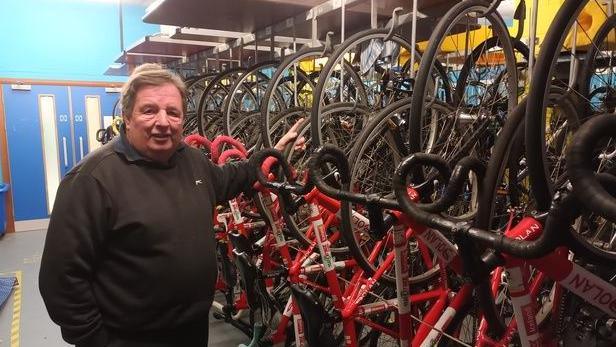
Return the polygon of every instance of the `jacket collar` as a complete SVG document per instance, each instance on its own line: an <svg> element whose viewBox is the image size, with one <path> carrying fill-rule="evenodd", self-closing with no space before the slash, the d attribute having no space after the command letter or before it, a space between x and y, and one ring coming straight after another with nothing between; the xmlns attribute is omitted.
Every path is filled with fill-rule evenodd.
<svg viewBox="0 0 616 347"><path fill-rule="evenodd" d="M178 157L186 146L182 140L178 146L175 153L172 156L167 164L154 161L140 154L128 141L124 124L120 125L120 134L113 141L113 145L114 151L124 157L127 162L132 163L142 163L147 165L156 167L167 168L175 166Z"/></svg>

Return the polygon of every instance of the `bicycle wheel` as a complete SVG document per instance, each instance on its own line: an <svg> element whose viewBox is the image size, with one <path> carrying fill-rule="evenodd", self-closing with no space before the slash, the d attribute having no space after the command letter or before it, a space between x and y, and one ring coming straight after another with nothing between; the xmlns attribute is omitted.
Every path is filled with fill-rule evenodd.
<svg viewBox="0 0 616 347"><path fill-rule="evenodd" d="M504 126L498 134L498 139L493 149L492 156L488 164L479 199L478 212L473 224L479 228L493 230L497 233L503 233L536 210L536 204L530 186L524 148L524 125L527 99L525 97L509 116ZM550 112L555 120L563 117L566 121L556 123L577 123L577 114L575 110L575 105L571 100L563 99L559 89L553 88L550 98ZM507 281L501 281L499 292L492 299L484 297L482 303L494 302L495 312L499 312L498 317L510 319L512 312L509 300ZM537 318L539 323L548 322L550 316L560 307L552 307L555 299L548 291L537 296L538 305L541 309ZM452 333L457 329L461 329L478 323L478 311L474 309L474 315L461 312L454 318L452 328L447 332ZM565 178L564 170L557 163L551 171L553 181L559 181L564 182ZM560 144L560 151L565 152L567 132L563 131L551 142ZM547 281L541 286L552 289L552 281ZM496 324L493 317L491 324ZM482 295L487 296L484 290Z"/></svg>
<svg viewBox="0 0 616 347"><path fill-rule="evenodd" d="M240 141L245 147L250 154L261 147L261 139L259 135L260 127L260 112L259 110L247 113L243 117L236 120L231 126L231 133L228 135Z"/></svg>
<svg viewBox="0 0 616 347"><path fill-rule="evenodd" d="M408 127L404 120L408 118L408 108L410 100L406 98L393 103L385 108L370 121L357 138L349 156L351 170L350 187L351 191L383 197L392 198L393 192L391 181L395 167L408 153L407 145L404 141L408 138ZM391 249L384 247L380 255L373 260L368 259L376 244L380 239L391 237L390 232L385 235L377 236L355 230L351 226L351 215L355 213L368 214L363 206L346 202L341 202L341 228L345 241L353 257L361 268L369 275L374 274L381 262ZM416 239L411 239L409 245L411 280L412 285L419 285L433 279L438 273L438 266L426 266L422 260L426 249L421 247ZM383 281L389 285L395 285L395 279L392 273L386 272L383 276Z"/></svg>
<svg viewBox="0 0 616 347"><path fill-rule="evenodd" d="M584 209L584 213L576 221L573 225L572 240L580 246L575 249L581 254L583 254L585 258L592 257L596 263L610 267L616 260L616 226L613 220L602 217L591 210ZM595 172L613 175L616 171L616 164L614 161L616 150L616 140L612 136L604 135L599 138L594 138L594 147L589 152L590 157L587 163L591 165L588 169ZM616 115L612 114L596 115L597 120L610 120L615 119ZM586 188L587 187L574 186L574 194ZM585 197L579 197L581 203L584 203ZM613 193L613 191L608 191L608 193ZM610 189L609 185L606 189Z"/></svg>
<svg viewBox="0 0 616 347"><path fill-rule="evenodd" d="M338 102L327 105L323 109L320 117L323 127L322 133L324 140L328 143L334 144L348 152L356 141L359 133L365 126L371 115L370 110L364 105L348 102Z"/></svg>
<svg viewBox="0 0 616 347"><path fill-rule="evenodd" d="M448 11L439 22L431 36L428 47L423 54L412 97L409 141L411 153L420 151L438 154L453 163L474 151L483 158L493 144L493 136L488 135L497 133L507 114L517 103L517 69L511 39L501 17L496 13L484 15L487 10L487 2L474 0L461 2ZM438 146L428 146L429 133L425 130L425 115L431 112L431 98L427 87L432 75L436 59L447 54L453 48L453 57L448 58L449 64L464 63L459 73L450 73L448 78L456 81L456 88L451 105L453 111L449 115L454 125L451 131L443 134L445 138L441 139ZM477 46L472 52L469 46L481 37L486 37L492 34L496 36L483 42L476 42ZM502 71L508 71L498 85L493 85ZM489 21L490 27L476 23L478 19ZM496 53L493 48L500 48Z"/></svg>
<svg viewBox="0 0 616 347"><path fill-rule="evenodd" d="M322 57L323 47L318 47L312 48L304 47L295 54L286 58L272 76L264 95L264 101L261 105L261 134L263 143L265 147L272 147L283 134L273 133L272 128L277 118L278 112L291 112L287 109L293 109L293 112L297 113L298 118L307 118L310 106L312 102L312 92L314 89L315 81L318 76L318 71L314 76L310 76L304 72L300 65L312 61L312 65L316 65L316 60ZM285 108L278 107L276 100L273 96L277 94L284 94Z"/></svg>
<svg viewBox="0 0 616 347"><path fill-rule="evenodd" d="M199 134L210 139L222 134L223 130L222 108L229 92L229 88L246 70L242 68L235 68L221 73L212 79L204 91L200 99L198 109L198 116L199 120L198 125Z"/></svg>
<svg viewBox="0 0 616 347"><path fill-rule="evenodd" d="M393 75L392 70L401 71L401 77L397 80L395 89L407 88L410 93L410 83L407 77L410 63L406 65L407 71L403 71L406 61L402 59L402 53L408 53L412 52L411 45L405 39L397 35L393 35L389 40L384 41L390 31L387 27L380 29L370 29L351 36L335 49L320 74L319 79L313 95L314 99L311 111L311 135L315 144L319 146L328 141L325 135L327 128L323 116L324 108L333 103L347 103L368 105L374 109L382 108L381 103L395 102L377 95L381 92L387 92L382 87L383 82L388 86L387 79ZM342 69L341 66L353 65L353 69ZM362 95L352 92L351 87L354 87L356 92L363 91Z"/></svg>
<svg viewBox="0 0 616 347"><path fill-rule="evenodd" d="M279 61L269 61L257 64L247 69L240 78L236 79L233 84L229 89L229 97L225 98L224 104L222 108L223 120L223 130L225 134L233 136L233 125L238 123L240 119L250 114L260 111L261 104L264 100L265 90L270 80L270 76L276 69L279 64ZM272 107L279 109L284 108L282 99L276 92L272 101L278 101Z"/></svg>
<svg viewBox="0 0 616 347"><path fill-rule="evenodd" d="M484 41L474 48L471 54L466 58L457 78L454 93L454 104L458 103L466 97L471 98L476 97L481 103L481 94L477 93L470 93L466 96L465 89L465 84L482 83L480 78L472 75L478 74L475 70L477 65L481 65L481 61L486 52L498 49L503 49L500 37L493 36ZM529 49L527 45L517 39L510 37L509 40L512 44L515 53L519 55L522 60L517 62L518 67L526 67L529 56ZM496 87L500 86L502 82L507 80L504 76L508 71L504 69L498 73L491 86ZM493 99L488 97L488 100Z"/></svg>
<svg viewBox="0 0 616 347"><path fill-rule="evenodd" d="M572 26L577 20L578 16L588 2L584 0L565 0L554 18L544 39L532 73L531 85L528 94L526 110L527 118L525 122L525 138L526 157L532 192L540 212L549 210L554 189L554 185L550 178L546 156L547 149L546 140L546 124L549 117L546 111L549 101L550 86L563 82L558 79L552 80L555 76L556 66L563 44L569 33Z"/></svg>
<svg viewBox="0 0 616 347"><path fill-rule="evenodd" d="M524 131L527 99L523 99L519 106L509 116L507 122L499 134L499 138L494 148L491 159L488 164L484 182L484 188L479 198L478 214L475 221L476 227L503 232L508 225L514 224L529 212L538 209L531 185L527 163L527 152L524 147ZM550 99L551 126L554 130L547 142L550 146L546 161L549 172L550 180L562 184L566 183L566 173L563 157L567 150L568 141L572 132L571 128L575 129L579 122L574 102L569 98L563 98L560 90L553 87Z"/></svg>
<svg viewBox="0 0 616 347"><path fill-rule="evenodd" d="M584 59L584 64L580 70L579 79L577 86L578 92L580 117L584 119L594 114L614 112L616 109L616 80L613 67L616 66L616 15L612 15L606 19L593 38Z"/></svg>

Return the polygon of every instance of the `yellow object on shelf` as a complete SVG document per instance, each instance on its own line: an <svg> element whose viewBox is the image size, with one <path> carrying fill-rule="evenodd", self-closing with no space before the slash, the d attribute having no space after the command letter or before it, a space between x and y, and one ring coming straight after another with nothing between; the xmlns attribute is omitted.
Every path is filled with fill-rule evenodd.
<svg viewBox="0 0 616 347"><path fill-rule="evenodd" d="M576 41L578 50L585 50L591 43L597 32L607 18L607 12L605 7L599 5L594 1L590 1L578 17L578 22L577 39ZM573 36L571 32L565 42L565 46L567 49L571 49L573 40ZM610 43L615 43L612 38ZM609 35L611 39L613 35Z"/></svg>
<svg viewBox="0 0 616 347"><path fill-rule="evenodd" d="M605 21L607 17L607 10L605 5L600 5L594 1L589 1L578 17L577 24L577 29L576 50L585 50L592 40L600 27ZM539 4L537 26L536 34L538 47L540 47L548 30L554 19L564 0L541 0ZM531 7L527 5L526 21L525 21L523 41L528 42L529 27L531 15ZM564 49L571 50L573 41L573 32L570 32L564 43ZM517 27L516 23L513 28Z"/></svg>
<svg viewBox="0 0 616 347"><path fill-rule="evenodd" d="M470 53L477 46L489 38L493 36L492 30L486 26L482 26L481 28L469 31L468 34L465 32L448 36L442 42L440 53L463 53L465 52L467 41L469 46L468 52ZM420 51L426 51L429 41L419 42L418 45Z"/></svg>
<svg viewBox="0 0 616 347"><path fill-rule="evenodd" d="M586 49L591 42L601 25L605 22L607 10L605 5L600 5L594 1L589 1L585 8L580 14L578 18L578 26L576 44L578 51ZM443 41L440 51L441 54L462 54L466 51L470 53L476 47L487 39L493 36L493 32L487 25L482 25L480 28L461 33L448 36ZM540 0L539 5L536 33L538 48L540 46L556 14L565 0ZM524 26L524 34L521 40L527 44L530 30L531 8L532 4L527 1L526 11L527 10ZM486 60L492 63L502 59L502 54L490 53L490 56ZM573 36L570 32L564 44L564 49L570 50L572 46ZM509 28L510 35L516 36L518 28L518 21L514 20L512 25ZM428 41L418 42L419 51L424 51L427 49ZM612 39L613 35L610 35L610 43L616 43L616 39ZM520 3L518 0L516 6Z"/></svg>

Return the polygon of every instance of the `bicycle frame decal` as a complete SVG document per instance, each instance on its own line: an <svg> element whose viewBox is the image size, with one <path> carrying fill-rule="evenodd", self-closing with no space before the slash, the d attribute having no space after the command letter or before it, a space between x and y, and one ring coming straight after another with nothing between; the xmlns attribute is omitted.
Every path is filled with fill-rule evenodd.
<svg viewBox="0 0 616 347"><path fill-rule="evenodd" d="M444 265L449 265L458 273L460 273L461 267L461 261L458 256L458 251L457 247L438 231L418 224L411 220L403 214L394 211L392 212L401 223L410 227L417 237L422 241L435 253L437 257L445 263Z"/></svg>
<svg viewBox="0 0 616 347"><path fill-rule="evenodd" d="M432 329L426 339L421 345L423 347L434 346L440 340L441 334L439 331L443 329L446 325L448 325L451 320L455 316L456 310L451 307L447 307L435 325L434 324L435 329Z"/></svg>
<svg viewBox="0 0 616 347"><path fill-rule="evenodd" d="M300 273L303 274L309 274L323 272L324 268L323 264L315 264L313 265L305 266L300 269ZM333 263L335 269L337 270L341 270L346 268L350 268L356 265L356 262L353 260L344 260L342 261L337 261Z"/></svg>
<svg viewBox="0 0 616 347"><path fill-rule="evenodd" d="M370 224L369 219L354 210L352 210L351 215L351 223L353 227L353 231L361 233L369 232L370 228ZM340 218L339 214L337 216Z"/></svg>
<svg viewBox="0 0 616 347"><path fill-rule="evenodd" d="M442 261L443 260L447 264L451 263L457 254L457 250L456 246L452 243L439 232L433 229L426 228L422 233L418 232L417 235L420 239L428 245L432 251L436 253Z"/></svg>
<svg viewBox="0 0 616 347"><path fill-rule="evenodd" d="M294 327L296 346L302 347L306 347L303 326L303 321L298 309L298 313L293 312Z"/></svg>
<svg viewBox="0 0 616 347"><path fill-rule="evenodd" d="M505 273L508 279L508 288L511 298L515 319L517 323L518 334L523 347L529 347L540 346L541 340L536 319L537 308L531 296L525 280L529 274L523 274L524 261L513 257L505 256L506 262L507 263ZM534 240L539 237L543 229L542 225L536 219L529 217L524 217L517 225L506 232L507 237L519 240ZM506 339L510 339L507 335Z"/></svg>
<svg viewBox="0 0 616 347"><path fill-rule="evenodd" d="M238 199L233 199L229 201L230 209L231 210L234 222L237 225L241 224L243 220L237 200Z"/></svg>
<svg viewBox="0 0 616 347"><path fill-rule="evenodd" d="M611 316L616 316L616 288L584 268L574 263L567 261L570 268L568 275L563 279L559 281L563 286Z"/></svg>
<svg viewBox="0 0 616 347"><path fill-rule="evenodd" d="M542 230L542 225L538 221L531 217L524 217L516 226L506 232L507 237L519 240L534 240L539 237Z"/></svg>
<svg viewBox="0 0 616 347"><path fill-rule="evenodd" d="M276 242L276 246L279 248L285 245L286 241L280 227L280 220L274 220L272 217L276 211L276 207L271 193L259 193L264 204L265 204L269 211L265 211L266 215L265 217L269 220L271 228L275 238Z"/></svg>
<svg viewBox="0 0 616 347"><path fill-rule="evenodd" d="M565 252L561 249L547 255L541 258L528 260L528 263L535 267L553 279L572 292L606 313L613 316L616 315L616 288L584 268L568 260ZM539 237L542 230L540 223L530 217L526 217L517 225L506 233L508 237L525 240L533 240Z"/></svg>
<svg viewBox="0 0 616 347"><path fill-rule="evenodd" d="M334 270L333 260L331 254L330 243L326 235L324 225L319 212L318 206L314 204L310 204L310 212L311 210L310 218L316 238L322 259L323 265L326 272Z"/></svg>
<svg viewBox="0 0 616 347"><path fill-rule="evenodd" d="M538 345L540 341L538 326L536 319L536 306L533 302L528 290L525 285L524 277L522 273L522 268L523 262L516 260L517 266L507 267L506 272L508 279L509 287L509 292L511 296L511 301L513 306L515 319L517 323L518 333L523 347L528 347Z"/></svg>
<svg viewBox="0 0 616 347"><path fill-rule="evenodd" d="M409 283L409 272L408 251L407 242L405 236L406 227L401 224L396 224L393 228L394 249L395 253L394 259L395 263L396 287L397 298L399 317L399 324L400 346L407 346L410 336L410 320Z"/></svg>
<svg viewBox="0 0 616 347"><path fill-rule="evenodd" d="M354 210L351 210L351 225L354 232L359 233L368 233L370 230L370 224L369 219L358 212ZM338 204L336 210L327 209L331 212L334 213L339 220L341 219L341 211Z"/></svg>
<svg viewBox="0 0 616 347"><path fill-rule="evenodd" d="M431 329L425 336L420 346L423 347L428 347L436 345L442 336L441 331L445 330L448 326L455 315L466 301L470 299L473 290L472 285L466 283L455 296L447 308L443 312L434 325L435 329ZM421 336L416 336L417 340L422 341ZM414 338L413 342L415 342Z"/></svg>

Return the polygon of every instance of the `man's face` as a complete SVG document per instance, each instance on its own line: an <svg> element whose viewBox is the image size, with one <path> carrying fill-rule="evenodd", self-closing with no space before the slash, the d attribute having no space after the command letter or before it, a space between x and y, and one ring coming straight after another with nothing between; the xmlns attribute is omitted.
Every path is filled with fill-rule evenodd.
<svg viewBox="0 0 616 347"><path fill-rule="evenodd" d="M132 114L124 119L129 143L142 155L158 162L166 163L175 151L182 138L183 111L181 93L171 82L160 86L144 86L137 91L135 103Z"/></svg>

